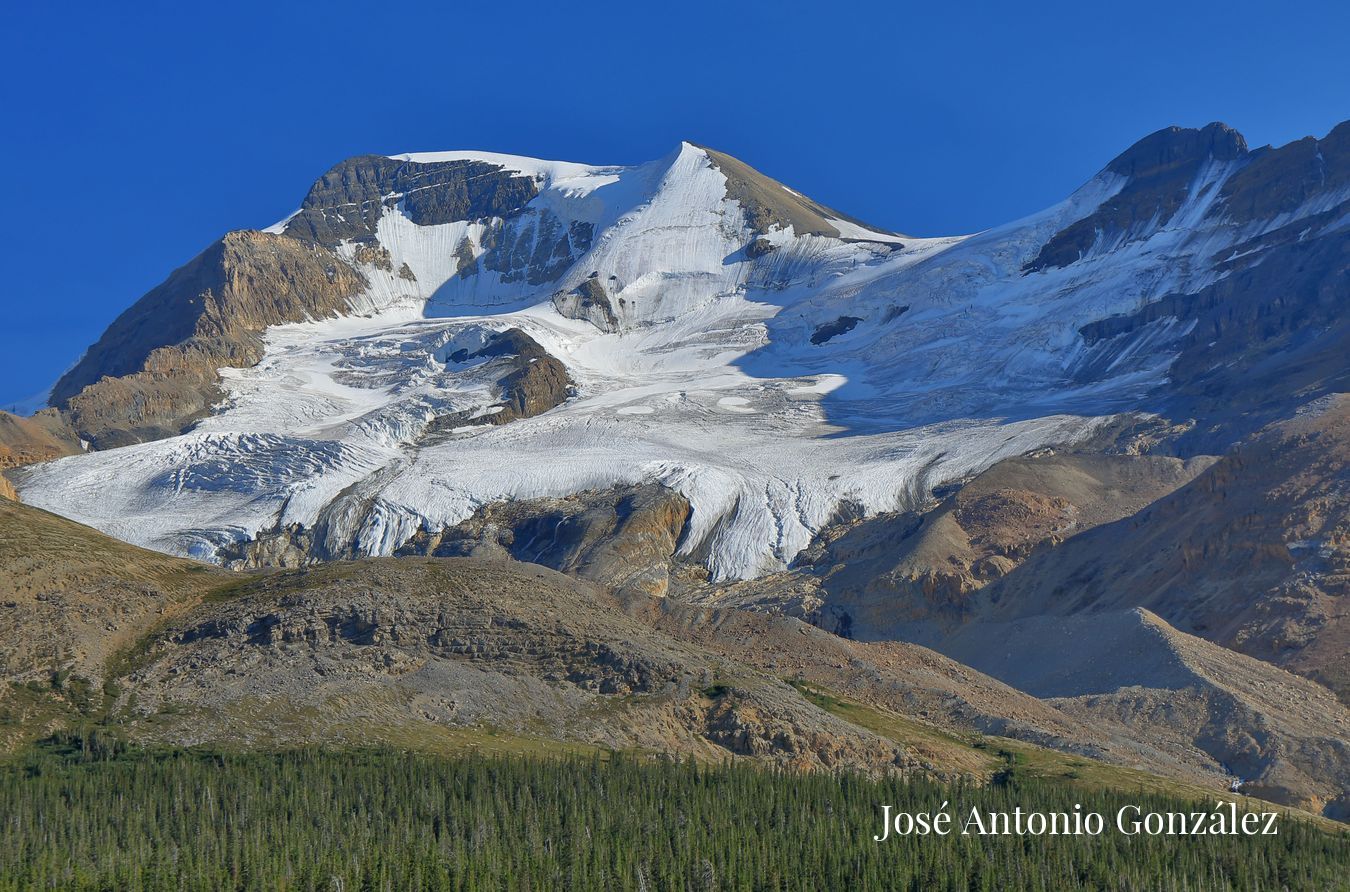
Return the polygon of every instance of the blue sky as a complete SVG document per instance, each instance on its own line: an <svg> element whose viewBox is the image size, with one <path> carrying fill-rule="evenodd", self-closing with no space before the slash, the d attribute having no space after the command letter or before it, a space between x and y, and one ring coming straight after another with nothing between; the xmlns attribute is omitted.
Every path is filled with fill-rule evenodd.
<svg viewBox="0 0 1350 892"><path fill-rule="evenodd" d="M672 3L266 3L16 4L8 10L0 42L0 109L6 120L0 155L9 178L0 238L7 269L0 300L0 408L43 389L127 306L226 230L265 226L289 213L322 170L349 154L472 148L599 163L635 163L659 157L683 138L720 148L827 204L887 228L925 236L975 231L1035 211L1061 198L1137 139L1167 124L1230 123L1257 145L1322 134L1350 115L1350 5L1339 3L1075 3L963 4L690 2Z"/></svg>

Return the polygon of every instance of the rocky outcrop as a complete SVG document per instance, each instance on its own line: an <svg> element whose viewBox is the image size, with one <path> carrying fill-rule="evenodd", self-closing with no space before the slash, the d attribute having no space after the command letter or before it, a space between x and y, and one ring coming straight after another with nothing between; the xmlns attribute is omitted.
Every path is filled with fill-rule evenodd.
<svg viewBox="0 0 1350 892"><path fill-rule="evenodd" d="M593 273L580 284L569 292L557 292L553 297L553 303L560 313L570 318L588 320L603 331L618 331L619 321L613 303L604 283L599 278L597 273Z"/></svg>
<svg viewBox="0 0 1350 892"><path fill-rule="evenodd" d="M500 424L541 414L559 405L570 395L573 383L561 361L549 355L525 359L517 355L516 368L499 382L502 410L488 417L490 423Z"/></svg>
<svg viewBox="0 0 1350 892"><path fill-rule="evenodd" d="M216 552L216 562L229 570L253 570L265 568L295 569L305 567L319 562L348 556L330 554L326 548L325 526L321 523L317 531L298 523L291 523L260 531L251 539L221 545Z"/></svg>
<svg viewBox="0 0 1350 892"><path fill-rule="evenodd" d="M1174 447L1183 453L1225 451L1243 436L1289 414L1292 396L1301 402L1328 393L1350 390L1350 368L1344 360L1350 345L1350 321L1344 312L1344 296L1350 292L1350 233L1341 223L1350 209L1350 200L1322 213L1295 221L1212 259L1225 276L1195 293L1168 295L1128 316L1109 318L1082 328L1087 343L1126 342L1147 326L1174 318L1190 325L1165 383L1153 395L1154 402L1174 419L1197 419L1197 427ZM1350 173L1350 157L1342 165Z"/></svg>
<svg viewBox="0 0 1350 892"><path fill-rule="evenodd" d="M1030 561L981 593L980 612L1003 619L1144 607L1179 629L1316 679L1350 701L1350 398L1329 397L1232 451L1185 486L1128 517L1086 533Z"/></svg>
<svg viewBox="0 0 1350 892"><path fill-rule="evenodd" d="M726 177L727 197L739 203L750 229L759 237L774 229L791 229L796 236L812 235L839 238L841 233L831 220L841 220L878 233L890 235L843 213L820 204L792 190L755 170L743 162L727 154L704 147L700 147L707 155L711 164Z"/></svg>
<svg viewBox="0 0 1350 892"><path fill-rule="evenodd" d="M761 236L755 238L746 246L745 250L746 256L752 259L757 259L768 256L778 249L768 238Z"/></svg>
<svg viewBox="0 0 1350 892"><path fill-rule="evenodd" d="M1211 161L1232 161L1244 156L1248 148L1241 134L1221 123L1213 123L1202 129L1169 127L1146 137L1108 164L1104 171L1129 179L1124 187L1094 211L1054 235L1024 268L1029 273L1070 265L1092 250L1104 251L1167 224L1190 195L1190 190L1202 166Z"/></svg>
<svg viewBox="0 0 1350 892"><path fill-rule="evenodd" d="M508 220L492 224L483 238L483 253L475 263L462 265L460 275L474 275L480 268L497 273L503 283L523 282L535 286L541 286L558 280L591 245L594 234L592 224L585 221L566 221L547 208L527 208Z"/></svg>
<svg viewBox="0 0 1350 892"><path fill-rule="evenodd" d="M483 161L469 160L417 163L375 155L363 155L344 160L325 173L309 190L298 213L287 222L285 234L332 248L344 241L373 241L380 216L396 204L413 223L424 225L507 217L519 211L539 193L534 179Z"/></svg>
<svg viewBox="0 0 1350 892"><path fill-rule="evenodd" d="M844 315L830 322L818 325L810 338L810 342L814 345L819 345L825 343L838 336L853 330L862 319L858 317Z"/></svg>
<svg viewBox="0 0 1350 892"><path fill-rule="evenodd" d="M349 310L349 300L365 287L365 279L332 251L290 238L261 232L245 231L229 233L119 316L73 369L60 378L52 392L52 404L61 408L75 430L98 449L174 435L205 415L219 399L218 368L252 366L262 355L261 333L270 325L336 316Z"/></svg>
<svg viewBox="0 0 1350 892"><path fill-rule="evenodd" d="M503 424L541 414L561 404L572 394L574 384L564 365L522 330L514 328L492 334L481 348L471 351L467 349L456 351L447 358L449 362L457 364L471 363L487 359L495 361L501 367L496 383L498 402L486 408L446 415L434 420L427 433L431 436L469 424Z"/></svg>
<svg viewBox="0 0 1350 892"><path fill-rule="evenodd" d="M368 265L386 271L392 271L392 258L388 249L381 245L375 244L358 244L353 253L353 259L357 264ZM400 269L407 269L406 262Z"/></svg>
<svg viewBox="0 0 1350 892"><path fill-rule="evenodd" d="M529 206L540 190L536 178L480 160L414 162L368 154L345 160L327 172L309 190L298 213L287 222L284 234L333 249L343 242L357 242L357 261L380 264L380 256L365 262L363 257L386 249L374 244L379 218L395 208L415 224L423 226L472 221L486 226L477 249L467 235L455 249L457 276L473 276L484 270L498 273L502 282L541 285L556 281L590 247L594 234L591 222L564 219L550 209ZM410 281L416 278L405 263L397 274Z"/></svg>
<svg viewBox="0 0 1350 892"><path fill-rule="evenodd" d="M845 520L825 530L797 559L793 570L696 595L703 601L781 611L800 616L844 636L868 640L908 637L916 626L959 624L972 618L976 593L1041 551L1050 551L1075 535L1126 516L1187 482L1208 465L1204 458L1186 462L1170 457L1123 455L1054 454L1003 461L964 484L940 490L941 501L926 510L880 515L863 520Z"/></svg>
<svg viewBox="0 0 1350 892"><path fill-rule="evenodd" d="M506 558L538 564L607 586L617 592L664 595L670 586L670 566L690 512L689 503L675 491L653 484L579 493L568 498L528 500L492 504L479 509L472 517L446 530L420 533L399 552L409 554Z"/></svg>
<svg viewBox="0 0 1350 892"><path fill-rule="evenodd" d="M1253 152L1249 163L1224 183L1220 195L1222 201L1221 214L1238 224L1275 219L1281 214L1292 212L1316 196L1341 192L1350 186L1350 120L1337 125L1325 138L1306 137L1278 148L1266 147Z"/></svg>

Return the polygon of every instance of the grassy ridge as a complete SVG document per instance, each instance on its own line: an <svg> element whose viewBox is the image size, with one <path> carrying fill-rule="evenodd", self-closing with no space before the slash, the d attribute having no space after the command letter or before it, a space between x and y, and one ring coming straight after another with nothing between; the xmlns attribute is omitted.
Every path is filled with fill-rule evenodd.
<svg viewBox="0 0 1350 892"><path fill-rule="evenodd" d="M267 753L126 750L104 739L71 738L42 746L0 768L0 889L544 890L1097 889L1335 889L1350 873L1350 840L1305 823L1285 822L1278 837L1125 837L1110 831L1099 837L902 837L877 845L880 805L932 810L948 799L956 812L1023 809L1071 811L1075 803L1109 815L1128 802L1154 810L1185 810L1189 804L1153 794L1079 789L1043 778L1005 778L1004 783L943 785L928 780L792 774L741 764L711 766L611 755L606 758L441 757L385 751L299 751Z"/></svg>

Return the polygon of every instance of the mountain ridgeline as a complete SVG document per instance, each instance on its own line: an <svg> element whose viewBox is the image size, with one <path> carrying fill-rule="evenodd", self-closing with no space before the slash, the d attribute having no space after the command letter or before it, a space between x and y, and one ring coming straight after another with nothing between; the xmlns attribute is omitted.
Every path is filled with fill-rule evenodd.
<svg viewBox="0 0 1350 892"><path fill-rule="evenodd" d="M137 741L275 746L362 739L422 749L452 749L491 726L515 741L757 759L791 767L992 777L981 737L1209 791L1239 776L1251 794L1336 819L1350 818L1350 550L1350 320L1350 121L1321 137L1253 149L1230 127L1168 128L1143 138L1067 198L1029 217L970 236L921 239L878 228L822 205L726 154L686 142L648 164L606 167L467 151L355 157L332 167L276 226L229 233L129 307L53 388L50 408L28 419L0 414L0 493L28 503L5 508L13 620L25 659L12 662L11 739L76 719L105 721ZM85 544L109 563L103 570L44 548L53 565L23 557L47 536Z"/></svg>

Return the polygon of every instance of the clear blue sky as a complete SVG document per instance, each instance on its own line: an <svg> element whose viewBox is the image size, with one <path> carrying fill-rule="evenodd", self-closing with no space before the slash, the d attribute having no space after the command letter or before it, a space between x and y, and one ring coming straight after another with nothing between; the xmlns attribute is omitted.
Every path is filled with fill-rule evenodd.
<svg viewBox="0 0 1350 892"><path fill-rule="evenodd" d="M273 3L10 4L0 40L6 214L0 215L0 246L6 261L0 316L0 407L45 388L120 311L226 230L268 225L292 210L314 178L350 154L472 148L599 163L635 163L659 157L683 138L721 148L827 204L886 227L924 236L978 230L1032 212L1061 198L1138 138L1168 124L1230 123L1257 145L1322 134L1350 114L1350 3L1212 2L925 4L872 3L600 2Z"/></svg>

